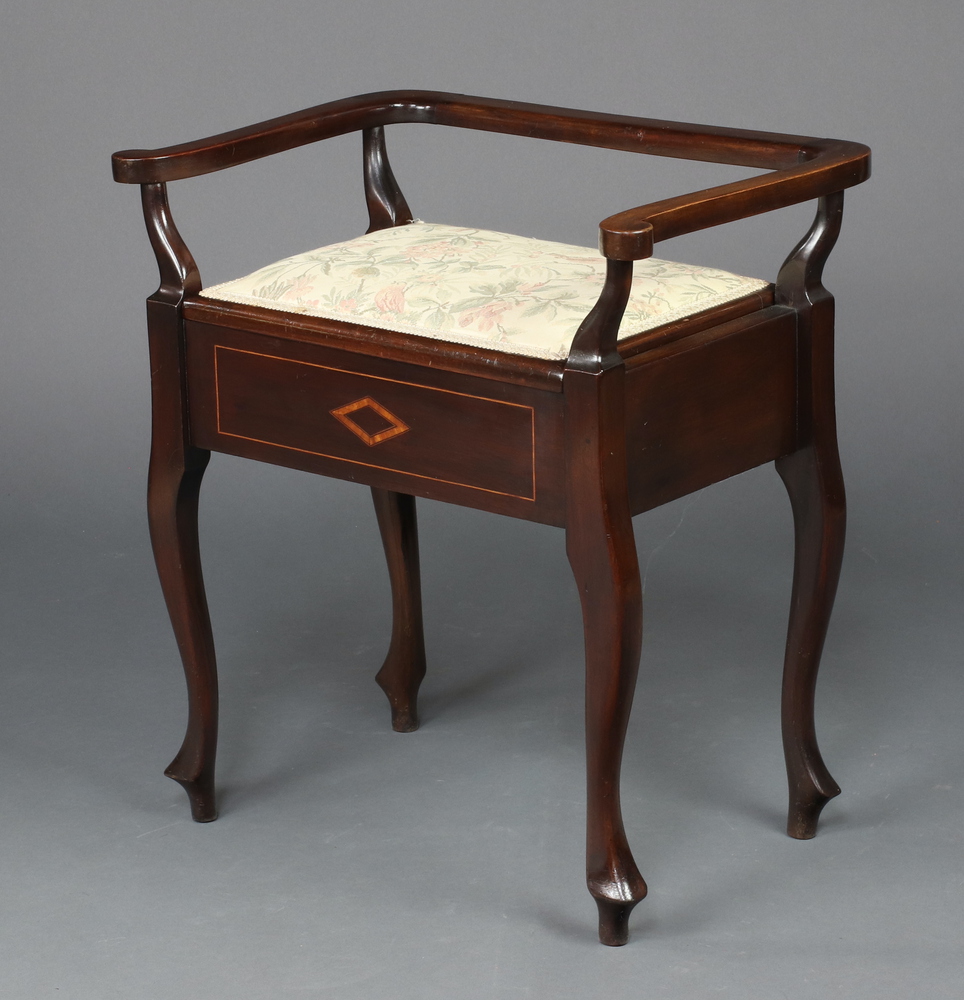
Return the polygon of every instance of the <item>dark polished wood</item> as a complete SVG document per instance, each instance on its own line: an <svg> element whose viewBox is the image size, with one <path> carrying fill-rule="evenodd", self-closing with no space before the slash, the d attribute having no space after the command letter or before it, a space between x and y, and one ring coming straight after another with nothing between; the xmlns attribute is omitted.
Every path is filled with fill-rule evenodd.
<svg viewBox="0 0 964 1000"><path fill-rule="evenodd" d="M216 818L214 779L218 718L218 697L215 652L202 576L197 531L198 492L211 453L195 446L191 440L183 350L183 321L180 308L186 294L200 289L199 271L171 219L164 185L150 183L142 188L144 215L160 269L161 285L148 300L148 326L152 380L152 444L148 481L148 517L156 566L183 663L188 691L189 714L187 730L181 748L165 773L186 788L194 820L206 823Z"/></svg>
<svg viewBox="0 0 964 1000"><path fill-rule="evenodd" d="M634 906L646 895L647 887L636 865L624 831L620 801L620 767L637 674L642 638L642 595L626 482L625 426L620 405L625 386L624 368L618 364L598 374L576 369L566 373L567 473L569 508L566 531L567 552L582 603L586 657L587 843L587 885L598 906L600 940L607 945L624 945L628 938L628 917Z"/></svg>
<svg viewBox="0 0 964 1000"><path fill-rule="evenodd" d="M614 947L627 943L629 913L648 891L638 870L624 830L620 800L621 761L638 669L642 638L642 594L631 518L627 478L626 369L616 347L618 328L631 291L632 263L609 259L603 293L575 335L563 379L566 437L566 532L567 552L582 604L586 653L587 885L598 906L600 942Z"/></svg>
<svg viewBox="0 0 964 1000"><path fill-rule="evenodd" d="M363 175L366 199L370 221L368 233L408 223L414 219L397 182L388 159L383 125L363 130Z"/></svg>
<svg viewBox="0 0 964 1000"><path fill-rule="evenodd" d="M172 180L208 173L333 136L403 122L448 125L665 156L770 169L772 173L628 210L605 219L600 226L600 249L609 258L632 260L650 257L654 242L809 200L859 184L869 176L869 149L858 143L654 120L427 91L390 91L341 100L201 140L157 150L127 150L113 154L114 178L123 183L146 183Z"/></svg>
<svg viewBox="0 0 964 1000"><path fill-rule="evenodd" d="M796 448L797 339L795 313L783 307L773 307L640 354L627 363L627 406L630 494L632 514L637 514L773 460Z"/></svg>
<svg viewBox="0 0 964 1000"><path fill-rule="evenodd" d="M563 395L376 357L357 350L351 352L188 321L186 349L193 438L199 447L400 492L561 526L565 523L564 472L556 457L561 453ZM370 445L330 412L366 398L379 402L409 430ZM356 415L360 424L375 432L389 427L388 420L366 411ZM435 407L442 406L459 420L437 418Z"/></svg>
<svg viewBox="0 0 964 1000"><path fill-rule="evenodd" d="M789 785L788 835L798 839L814 838L820 813L827 802L841 792L822 759L815 733L814 702L817 674L841 568L846 528L846 500L836 438L833 350L834 299L821 283L823 268L839 234L843 208L843 192L821 199L813 226L782 267L777 284L777 298L796 309L802 394L798 407L799 433L798 450L777 460L776 466L790 497L795 527L795 565L783 684L782 717L784 746Z"/></svg>
<svg viewBox="0 0 964 1000"><path fill-rule="evenodd" d="M372 487L372 495L387 560L393 599L393 627L390 650L375 679L388 698L391 710L393 729L398 732L412 732L418 729L417 693L426 671L415 497Z"/></svg>
<svg viewBox="0 0 964 1000"><path fill-rule="evenodd" d="M162 282L148 303L154 411L148 509L156 562L188 680L188 734L168 773L187 788L195 820L213 820L218 680L197 545L197 496L211 450L367 484L371 489L389 570L394 613L391 646L376 679L388 697L396 731L418 728L417 692L425 671L415 498L426 497L562 527L582 607L586 647L587 885L598 906L600 940L613 946L627 942L629 913L648 891L629 847L620 808L620 768L642 643L642 598L631 516L758 465L774 461L789 493L795 524L795 567L783 686L783 730L790 794L788 832L796 838L813 836L821 807L839 790L823 763L814 734L814 688L844 546L844 494L836 443L833 392L833 301L820 279L839 228L843 191L869 176L869 150L857 143L676 123L421 91L394 91L338 101L190 144L113 155L115 179L142 185L145 215ZM196 265L170 218L164 184L355 130L363 133L363 179L371 231L407 223L413 218L387 158L384 126L400 122L433 123L764 169L766 174L619 213L600 223L600 245L608 266L600 298L578 329L566 361L545 361L346 323L205 299ZM617 330L631 287L634 260L648 257L656 240L818 198L815 224L780 269L777 286L617 343Z"/></svg>
<svg viewBox="0 0 964 1000"><path fill-rule="evenodd" d="M748 167L777 170L791 167L831 149L849 156L868 149L860 144L805 136L684 123L423 90L394 90L338 100L199 140L155 150L124 150L113 155L114 177L119 183L141 183L176 180L215 171L335 136L391 124L408 122L444 125L589 145L604 148L710 162L730 162Z"/></svg>

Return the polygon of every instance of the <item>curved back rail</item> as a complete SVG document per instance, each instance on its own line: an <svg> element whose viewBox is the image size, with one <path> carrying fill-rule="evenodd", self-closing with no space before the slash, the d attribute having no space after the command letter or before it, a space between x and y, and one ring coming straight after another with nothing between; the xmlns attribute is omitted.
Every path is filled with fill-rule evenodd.
<svg viewBox="0 0 964 1000"><path fill-rule="evenodd" d="M447 125L657 155L774 170L773 173L650 204L609 217L600 225L600 248L605 256L625 260L643 259L651 254L654 242L830 194L862 182L869 174L869 150L860 143L688 124L427 91L388 91L336 101L195 142L154 150L128 150L113 154L114 179L124 183L164 182L212 172L337 135L403 122Z"/></svg>

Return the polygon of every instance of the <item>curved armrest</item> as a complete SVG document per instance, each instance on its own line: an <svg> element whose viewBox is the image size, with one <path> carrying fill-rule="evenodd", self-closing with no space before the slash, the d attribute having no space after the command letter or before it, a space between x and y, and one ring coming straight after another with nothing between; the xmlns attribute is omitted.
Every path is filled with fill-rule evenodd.
<svg viewBox="0 0 964 1000"><path fill-rule="evenodd" d="M122 150L112 155L113 176L117 182L141 184L172 181L213 172L327 138L378 125L391 120L393 107L390 100L378 100L394 96L390 93L374 94L332 102L196 141L153 150Z"/></svg>
<svg viewBox="0 0 964 1000"><path fill-rule="evenodd" d="M656 202L613 215L600 223L600 251L608 258L623 260L643 259L651 256L655 242L833 194L867 180L870 172L870 149L862 144L838 140L813 140L800 150L805 162L764 175Z"/></svg>

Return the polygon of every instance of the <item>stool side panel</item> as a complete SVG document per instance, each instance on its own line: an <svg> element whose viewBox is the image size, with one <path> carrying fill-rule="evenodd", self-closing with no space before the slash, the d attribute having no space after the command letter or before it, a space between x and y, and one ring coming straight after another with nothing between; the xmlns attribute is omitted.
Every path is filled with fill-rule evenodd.
<svg viewBox="0 0 964 1000"><path fill-rule="evenodd" d="M635 515L785 455L797 449L797 356L796 317L792 310L776 307L708 331L640 357L628 368L626 394L627 443L631 508Z"/></svg>

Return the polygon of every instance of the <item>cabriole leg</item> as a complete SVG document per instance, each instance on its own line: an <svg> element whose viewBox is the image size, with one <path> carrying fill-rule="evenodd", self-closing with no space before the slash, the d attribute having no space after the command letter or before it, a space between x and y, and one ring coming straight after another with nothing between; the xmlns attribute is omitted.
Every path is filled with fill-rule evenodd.
<svg viewBox="0 0 964 1000"><path fill-rule="evenodd" d="M165 183L143 183L141 189L145 221L159 267L161 286L147 301L152 391L152 444L148 483L148 515L155 562L184 667L188 691L188 725L182 746L165 773L186 788L194 820L208 823L216 818L214 775L217 735L218 691L215 655L200 563L197 527L198 493L210 453L192 446L188 417L182 308L185 295L197 293L202 288L196 264L171 219Z"/></svg>
<svg viewBox="0 0 964 1000"><path fill-rule="evenodd" d="M569 556L582 601L586 651L587 821L587 885L599 908L599 938L606 945L623 945L628 940L628 919L631 911L648 891L634 861L623 826L620 801L620 775L622 755L638 669L642 634L642 602L636 551L628 514L617 522L608 519L603 510L567 530Z"/></svg>
<svg viewBox="0 0 964 1000"><path fill-rule="evenodd" d="M586 657L587 841L587 885L598 906L600 941L613 947L627 942L629 913L648 892L628 845L620 808L620 774L623 749L638 670L642 636L642 599L640 578L629 506L625 436L624 369L621 363L600 372L601 360L576 356L576 361L589 369L567 368L564 376L567 446L567 552L582 604ZM615 330L628 293L632 265L609 261L606 290L575 338L599 332L596 321L615 343ZM607 298L614 273L619 282L611 302ZM573 365L574 348L566 365Z"/></svg>
<svg viewBox="0 0 964 1000"><path fill-rule="evenodd" d="M845 531L845 500L837 453L811 445L777 461L776 466L790 496L795 528L795 563L783 684L782 713L784 747L789 784L788 835L797 839L814 838L821 809L841 791L823 762L816 740L814 717L814 698L818 669L841 568Z"/></svg>
<svg viewBox="0 0 964 1000"><path fill-rule="evenodd" d="M372 488L373 501L387 561L393 600L393 626L390 648L383 665L376 676L376 681L388 697L391 709L393 729L398 732L412 732L418 728L417 694L426 670L422 615L416 510L414 496Z"/></svg>
<svg viewBox="0 0 964 1000"><path fill-rule="evenodd" d="M197 527L198 493L209 455L207 451L190 449L182 465L152 456L148 493L148 506L152 545L158 573L183 663L188 691L188 725L182 746L165 773L184 787L189 798L194 821L209 822L217 818L214 783L218 717L218 684L214 647L200 564Z"/></svg>

